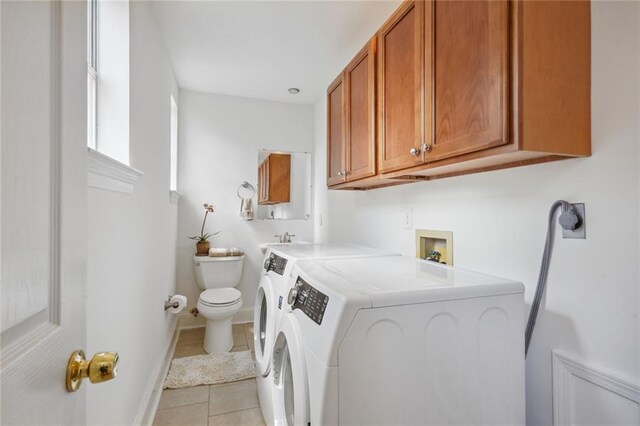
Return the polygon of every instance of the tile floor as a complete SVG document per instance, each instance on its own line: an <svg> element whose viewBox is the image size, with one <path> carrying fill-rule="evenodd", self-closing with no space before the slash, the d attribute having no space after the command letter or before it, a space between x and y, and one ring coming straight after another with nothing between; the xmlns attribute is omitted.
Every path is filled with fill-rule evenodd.
<svg viewBox="0 0 640 426"><path fill-rule="evenodd" d="M206 385L181 389L167 389L163 391L153 425L207 425L211 426L226 425L237 425L256 426L265 424L260 411L255 378L243 381L219 385ZM203 348L204 328L200 328L181 331L174 355L174 358L206 354ZM234 351L251 350L253 356L253 324L233 324Z"/></svg>

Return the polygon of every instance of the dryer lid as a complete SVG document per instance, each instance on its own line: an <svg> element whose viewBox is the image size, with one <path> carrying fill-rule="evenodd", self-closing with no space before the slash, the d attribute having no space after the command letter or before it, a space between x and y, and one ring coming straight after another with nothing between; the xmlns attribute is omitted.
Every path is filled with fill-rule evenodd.
<svg viewBox="0 0 640 426"><path fill-rule="evenodd" d="M208 289L202 292L200 296L200 299L204 304L212 306L227 305L232 304L240 300L241 296L241 292L234 288L221 288L219 289Z"/></svg>
<svg viewBox="0 0 640 426"><path fill-rule="evenodd" d="M387 251L349 243L314 243L312 244L288 244L276 245L269 247L270 251L282 257L290 259L322 259L345 258L373 257L382 256L396 256L397 254Z"/></svg>
<svg viewBox="0 0 640 426"><path fill-rule="evenodd" d="M358 292L369 296L373 307L400 305L519 293L523 293L525 287L519 282L464 270L405 256L388 256L365 259L302 261L297 263L293 275L301 273L343 295L348 300L354 297L348 295ZM337 284L347 282L349 286Z"/></svg>

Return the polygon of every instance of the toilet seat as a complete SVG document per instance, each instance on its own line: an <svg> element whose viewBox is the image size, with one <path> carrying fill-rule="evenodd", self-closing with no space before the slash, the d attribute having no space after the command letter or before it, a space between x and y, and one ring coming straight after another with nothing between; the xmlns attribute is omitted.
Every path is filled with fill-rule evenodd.
<svg viewBox="0 0 640 426"><path fill-rule="evenodd" d="M241 292L234 288L220 288L218 289L207 289L200 294L199 301L202 305L213 307L222 307L234 305L241 301Z"/></svg>

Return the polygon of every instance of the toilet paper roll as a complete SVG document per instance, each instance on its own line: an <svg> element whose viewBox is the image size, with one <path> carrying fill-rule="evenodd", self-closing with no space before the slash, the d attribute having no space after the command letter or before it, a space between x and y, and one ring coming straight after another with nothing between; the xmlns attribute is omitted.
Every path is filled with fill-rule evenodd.
<svg viewBox="0 0 640 426"><path fill-rule="evenodd" d="M168 312L173 313L178 313L182 311L185 307L187 304L187 298L186 296L177 294L177 295L172 296L169 301L170 305L175 305L177 302L177 306L173 306L168 309Z"/></svg>

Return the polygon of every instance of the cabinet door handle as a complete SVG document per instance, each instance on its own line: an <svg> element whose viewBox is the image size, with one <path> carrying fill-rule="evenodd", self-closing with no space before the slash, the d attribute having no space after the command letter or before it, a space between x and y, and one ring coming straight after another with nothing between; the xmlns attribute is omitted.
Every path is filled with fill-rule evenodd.
<svg viewBox="0 0 640 426"><path fill-rule="evenodd" d="M416 156L420 155L420 149L413 147L409 151L411 155Z"/></svg>
<svg viewBox="0 0 640 426"><path fill-rule="evenodd" d="M343 172L342 171L338 171L337 175L339 176L343 176Z"/></svg>
<svg viewBox="0 0 640 426"><path fill-rule="evenodd" d="M432 150L432 146L430 144L424 143L423 142L421 149L422 147L422 151L426 152L430 152Z"/></svg>

